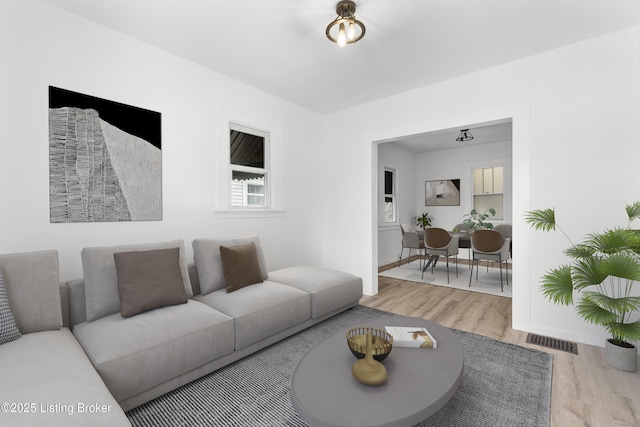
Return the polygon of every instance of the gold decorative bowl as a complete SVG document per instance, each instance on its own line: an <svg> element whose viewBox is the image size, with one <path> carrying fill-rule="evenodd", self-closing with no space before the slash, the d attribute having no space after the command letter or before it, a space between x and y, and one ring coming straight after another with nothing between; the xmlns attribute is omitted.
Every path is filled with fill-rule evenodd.
<svg viewBox="0 0 640 427"><path fill-rule="evenodd" d="M392 349L393 342L393 338L389 333L384 330L370 327L356 327L347 331L346 335L348 346L351 351L356 358L360 359L365 357L366 349L366 336L369 331L372 335L372 357L379 362L383 361L388 356Z"/></svg>

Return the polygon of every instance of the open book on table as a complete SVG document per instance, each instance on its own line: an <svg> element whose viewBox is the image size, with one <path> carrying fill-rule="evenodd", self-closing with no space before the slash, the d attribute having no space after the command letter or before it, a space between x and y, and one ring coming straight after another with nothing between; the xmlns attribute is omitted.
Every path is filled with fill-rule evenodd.
<svg viewBox="0 0 640 427"><path fill-rule="evenodd" d="M396 347L430 348L437 348L437 342L428 330L423 327L411 327L389 326L385 326L386 331L393 336L393 346Z"/></svg>

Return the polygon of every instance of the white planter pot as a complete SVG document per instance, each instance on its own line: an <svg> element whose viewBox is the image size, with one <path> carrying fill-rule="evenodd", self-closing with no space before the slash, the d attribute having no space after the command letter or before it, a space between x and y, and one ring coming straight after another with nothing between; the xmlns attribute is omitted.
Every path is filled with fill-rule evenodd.
<svg viewBox="0 0 640 427"><path fill-rule="evenodd" d="M607 339L605 343L605 355L607 363L616 369L628 372L635 372L637 369L637 363L638 355L636 346L631 345L628 347L619 346L611 343L611 339Z"/></svg>

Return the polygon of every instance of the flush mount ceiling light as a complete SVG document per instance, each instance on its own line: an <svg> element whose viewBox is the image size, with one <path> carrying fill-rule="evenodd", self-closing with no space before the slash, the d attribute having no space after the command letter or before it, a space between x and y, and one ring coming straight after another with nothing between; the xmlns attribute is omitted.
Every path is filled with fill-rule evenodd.
<svg viewBox="0 0 640 427"><path fill-rule="evenodd" d="M460 135L456 138L456 141L461 142L465 142L470 141L474 139L473 135L469 132L469 129L463 129L460 131Z"/></svg>
<svg viewBox="0 0 640 427"><path fill-rule="evenodd" d="M329 24L326 29L326 35L328 39L342 47L343 46L357 42L365 35L365 28L364 24L355 18L355 14L356 6L354 1L340 1L336 6L336 11L337 15L336 19Z"/></svg>

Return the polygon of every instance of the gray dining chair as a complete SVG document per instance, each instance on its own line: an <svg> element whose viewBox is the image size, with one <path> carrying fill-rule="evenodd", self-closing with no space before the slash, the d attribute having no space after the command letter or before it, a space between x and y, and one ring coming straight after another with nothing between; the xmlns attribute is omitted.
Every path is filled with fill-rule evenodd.
<svg viewBox="0 0 640 427"><path fill-rule="evenodd" d="M512 224L508 224L504 223L505 224L499 224L495 225L493 229L501 234L504 239L510 239L509 253L512 258Z"/></svg>
<svg viewBox="0 0 640 427"><path fill-rule="evenodd" d="M409 249L409 263L411 260L411 250L415 248L418 252L420 269L422 269L422 252L424 249L424 241L420 237L418 232L412 229L412 227L407 224L401 224L400 228L402 233L402 245L400 257L399 262L399 268L401 264L403 252L405 248Z"/></svg>
<svg viewBox="0 0 640 427"><path fill-rule="evenodd" d="M471 244L473 256L472 259L472 265L469 282L469 288L471 285L474 263L476 267L476 280L478 280L479 260L498 262L500 271L500 279L501 291L503 291L502 263L505 263L506 284L508 287L508 266L510 239L504 239L500 233L494 230L476 230L471 236Z"/></svg>
<svg viewBox="0 0 640 427"><path fill-rule="evenodd" d="M447 277L447 281L449 284L449 257L454 257L456 268L456 277L458 277L458 266L457 257L459 250L459 240L457 236L451 236L445 229L434 227L429 227L424 230L424 238L425 254L434 257L444 256L446 259ZM431 260L432 273L438 258ZM422 272L422 278L424 278L424 269Z"/></svg>

